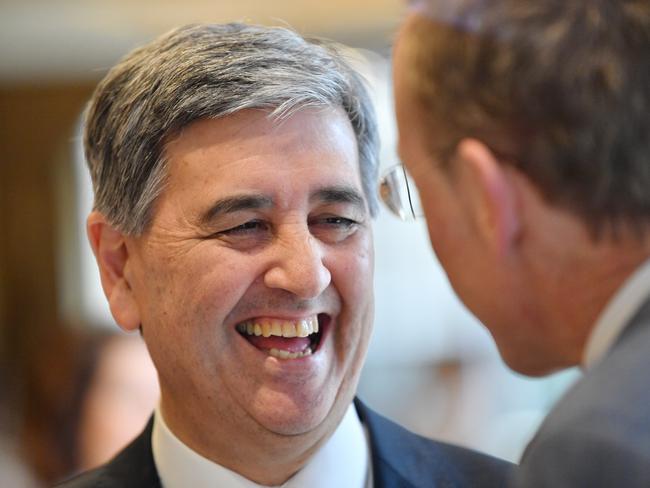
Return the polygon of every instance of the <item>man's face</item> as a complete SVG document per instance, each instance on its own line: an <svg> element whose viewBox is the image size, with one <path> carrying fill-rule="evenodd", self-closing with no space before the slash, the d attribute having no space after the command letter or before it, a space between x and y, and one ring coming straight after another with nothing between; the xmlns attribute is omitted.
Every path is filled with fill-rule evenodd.
<svg viewBox="0 0 650 488"><path fill-rule="evenodd" d="M539 304L534 286L541 282L533 280L528 266L530 254L539 254L539 247L530 247L534 239L527 238L527 255L522 256L521 241L508 248L508 253L500 250L491 231L494 227L490 221L495 214L486 213L485 185L465 155L461 157L457 148L450 161L441 161L432 156L431 138L442 137L436 143L443 148L448 143L432 123L414 94L414 89L408 77L413 73L414 65L412 46L420 40L413 32L418 23L429 21L413 13L403 25L400 31L393 55L395 102L399 134L400 157L412 176L418 188L432 246L456 293L466 306L482 321L492 334L503 358L510 367L526 374L537 374L549 372L548 360L562 345L545 327L540 326Z"/></svg>
<svg viewBox="0 0 650 488"><path fill-rule="evenodd" d="M306 433L324 423L330 414L337 422L353 396L370 335L373 312L373 245L368 208L361 184L356 139L347 117L340 109L304 110L282 121L271 121L263 111L247 110L220 119L199 121L187 127L165 147L170 179L156 205L153 222L144 235L127 240L129 258L126 269L141 320L144 337L159 372L163 412L170 423L194 436L213 434L216 424L237 430L240 436L255 436L259 429L285 435Z"/></svg>

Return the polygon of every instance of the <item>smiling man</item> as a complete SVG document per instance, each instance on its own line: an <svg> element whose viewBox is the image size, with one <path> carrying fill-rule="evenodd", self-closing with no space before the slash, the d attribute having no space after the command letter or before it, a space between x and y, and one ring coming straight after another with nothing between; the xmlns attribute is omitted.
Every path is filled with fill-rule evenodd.
<svg viewBox="0 0 650 488"><path fill-rule="evenodd" d="M190 26L178 29L131 53L102 80L88 108L85 135L86 153L95 191L95 208L88 219L88 232L114 319L125 331L141 331L159 374L161 402L146 430L108 465L73 480L69 486L253 487L282 485L287 487L446 486L495 486L503 480L506 464L476 453L425 440L390 423L353 399L371 332L373 317L373 250L371 218L376 209L375 194L378 144L373 111L362 83L332 45L306 41L291 31L234 24Z"/></svg>

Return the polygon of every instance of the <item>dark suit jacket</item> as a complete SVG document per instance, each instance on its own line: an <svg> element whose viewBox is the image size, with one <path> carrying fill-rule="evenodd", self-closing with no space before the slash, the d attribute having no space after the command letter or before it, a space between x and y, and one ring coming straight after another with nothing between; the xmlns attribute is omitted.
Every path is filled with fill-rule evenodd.
<svg viewBox="0 0 650 488"><path fill-rule="evenodd" d="M650 299L637 313L608 354L585 375L558 403L547 418L524 454L520 468L516 470L513 485L526 488L547 487L559 488L636 487L650 487Z"/></svg>
<svg viewBox="0 0 650 488"><path fill-rule="evenodd" d="M368 430L370 438L374 486L384 488L435 487L501 487L505 485L511 465L503 461L466 449L430 440L412 433L374 412L356 399L355 405L360 418ZM161 487L153 459L151 444L152 421L150 421L142 434L106 465L81 475L60 486L67 488L93 487L114 488Z"/></svg>

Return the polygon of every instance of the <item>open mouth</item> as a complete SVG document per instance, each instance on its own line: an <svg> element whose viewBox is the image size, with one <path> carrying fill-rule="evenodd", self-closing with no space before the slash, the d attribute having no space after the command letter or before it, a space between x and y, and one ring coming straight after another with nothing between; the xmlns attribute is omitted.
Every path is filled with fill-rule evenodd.
<svg viewBox="0 0 650 488"><path fill-rule="evenodd" d="M296 359L310 356L318 350L325 329L331 320L329 315L324 313L297 320L290 320L267 318L255 318L237 324L236 329L246 340L258 349L265 352L269 355L281 359Z"/></svg>

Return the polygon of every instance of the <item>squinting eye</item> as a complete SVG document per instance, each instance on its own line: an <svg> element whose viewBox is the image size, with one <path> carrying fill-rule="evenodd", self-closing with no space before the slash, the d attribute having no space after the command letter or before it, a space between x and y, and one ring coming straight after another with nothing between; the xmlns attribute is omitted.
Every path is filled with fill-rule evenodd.
<svg viewBox="0 0 650 488"><path fill-rule="evenodd" d="M216 240L233 249L241 251L250 251L268 243L272 236L272 226L269 221L263 220L253 219L220 231L213 232L208 238Z"/></svg>
<svg viewBox="0 0 650 488"><path fill-rule="evenodd" d="M251 234L260 231L264 231L268 229L268 225L264 222L259 220L251 220L235 227L221 231L217 234L232 236L243 235Z"/></svg>
<svg viewBox="0 0 650 488"><path fill-rule="evenodd" d="M340 242L353 235L360 225L357 221L345 217L337 216L324 216L317 218L311 219L309 223L312 234L319 239L325 242L334 243Z"/></svg>
<svg viewBox="0 0 650 488"><path fill-rule="evenodd" d="M323 219L323 223L334 226L346 227L350 227L355 225L358 223L355 221L344 217L334 216L332 217L328 217Z"/></svg>

